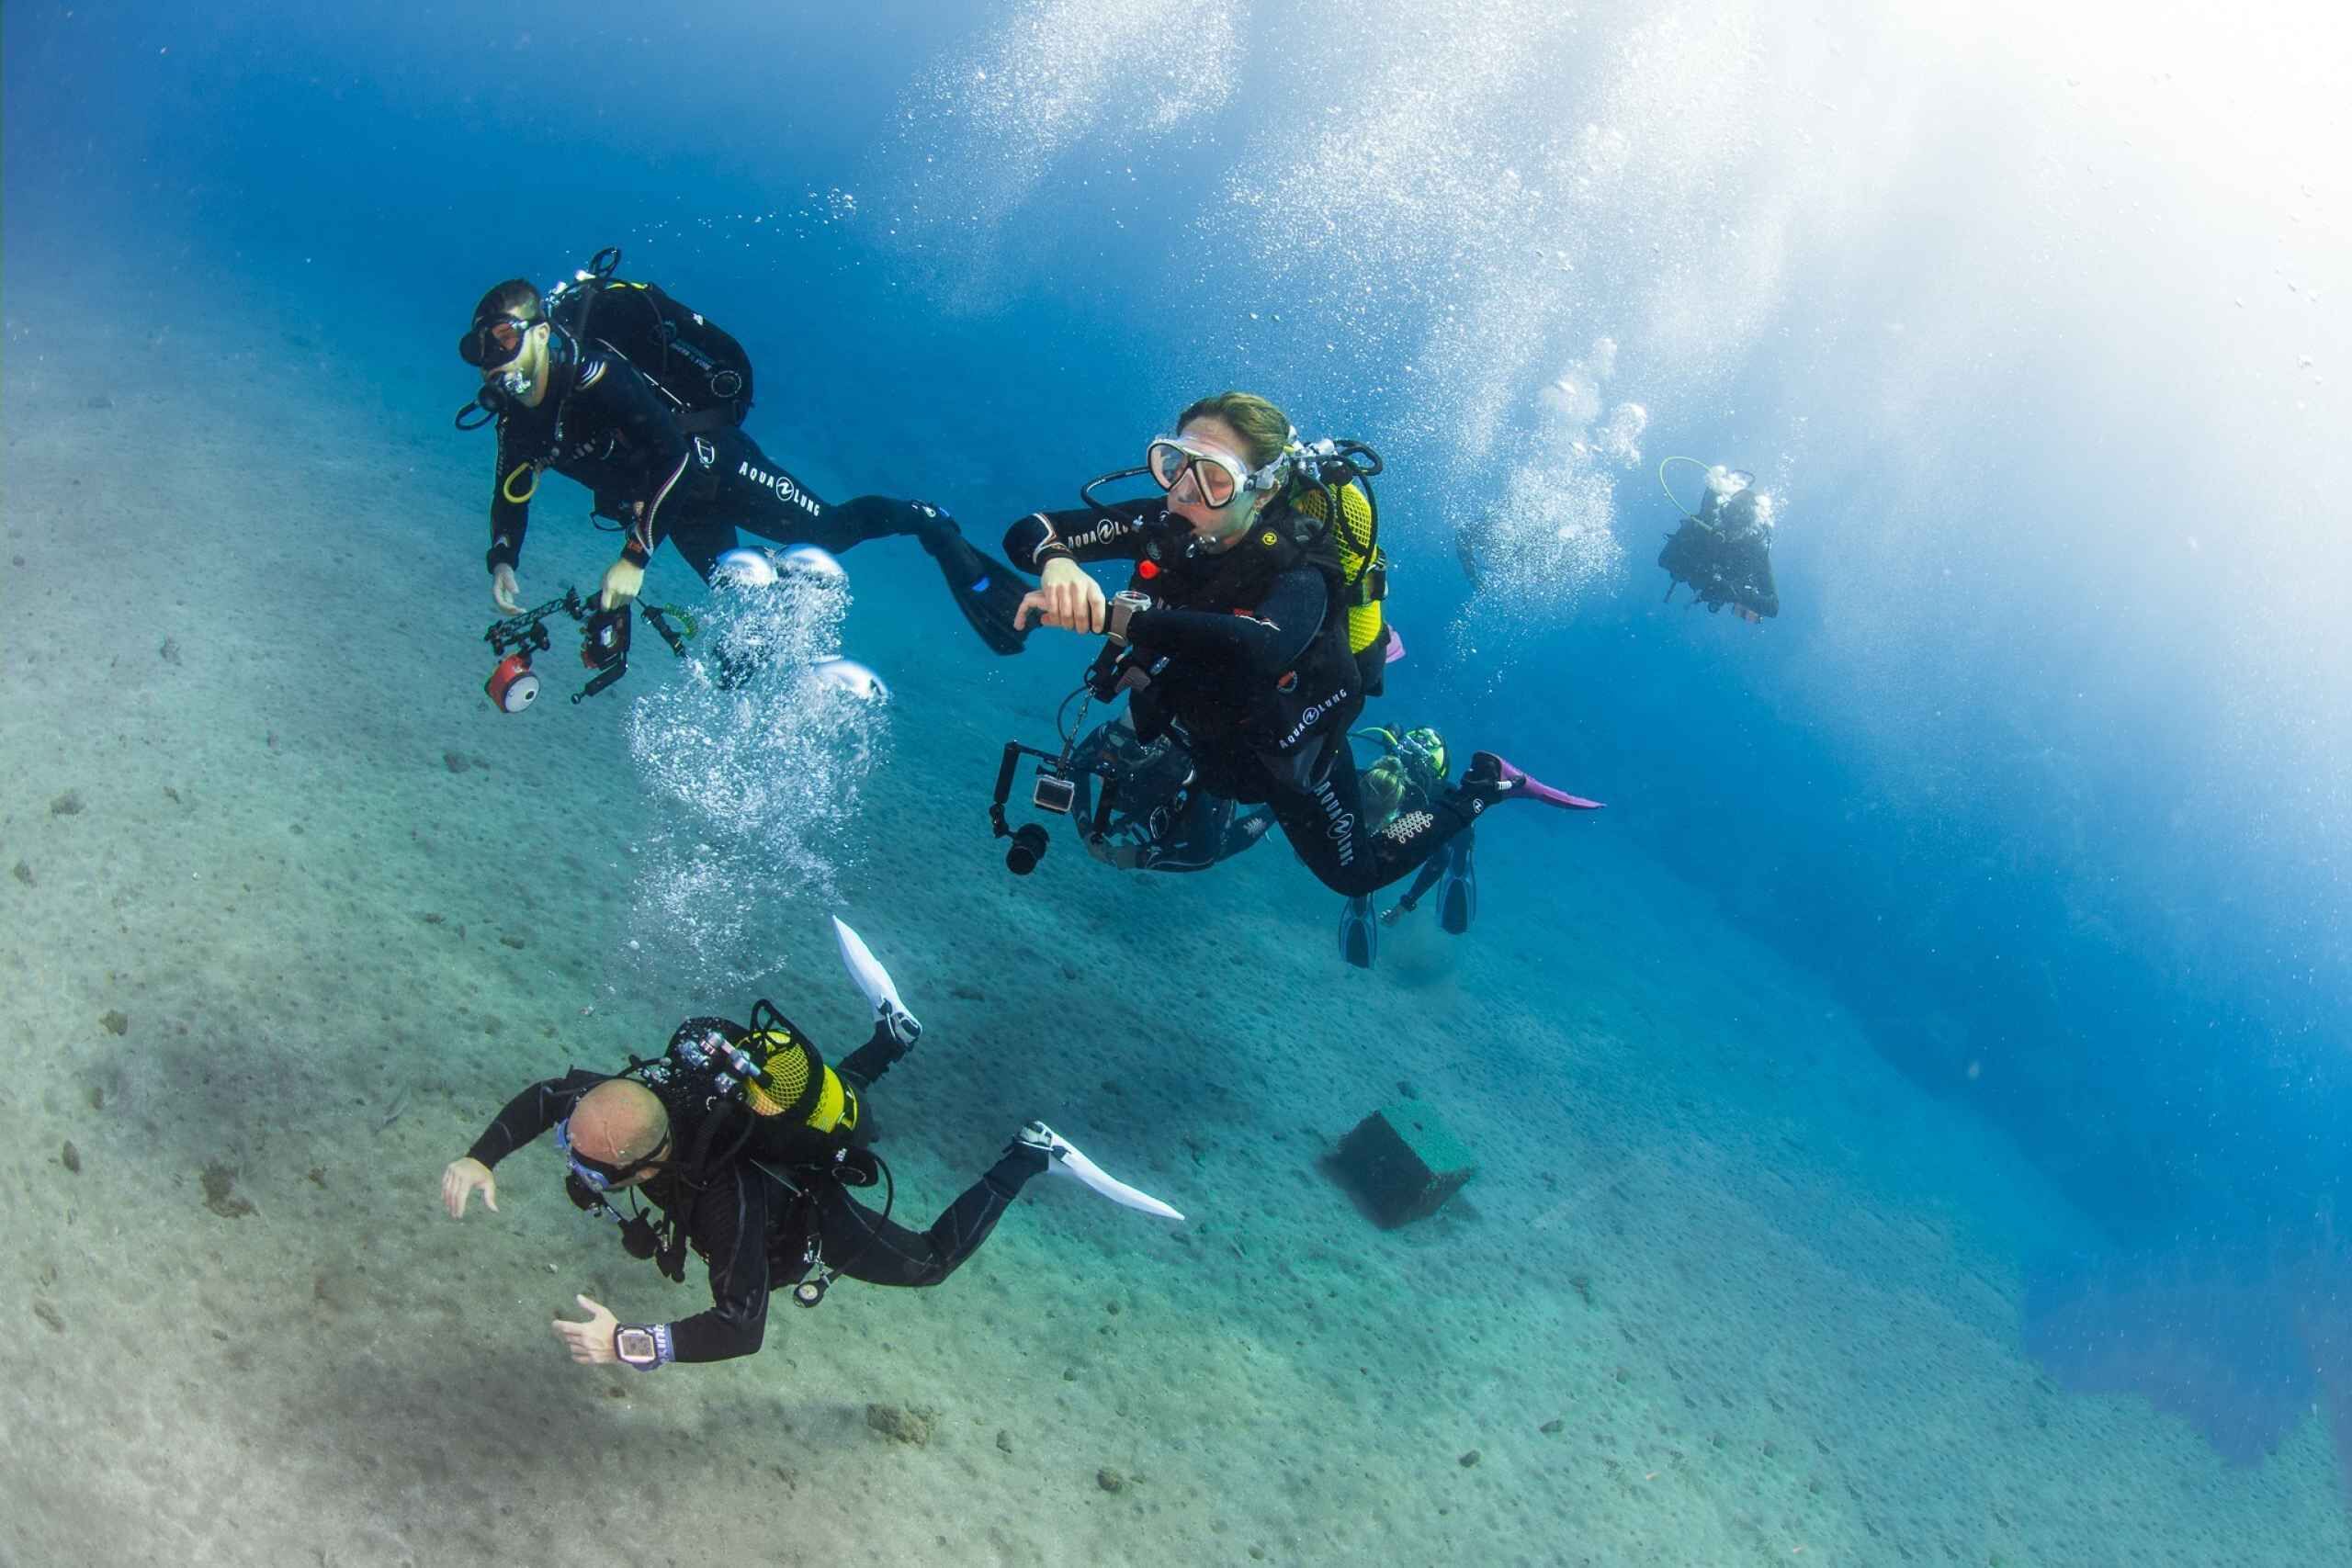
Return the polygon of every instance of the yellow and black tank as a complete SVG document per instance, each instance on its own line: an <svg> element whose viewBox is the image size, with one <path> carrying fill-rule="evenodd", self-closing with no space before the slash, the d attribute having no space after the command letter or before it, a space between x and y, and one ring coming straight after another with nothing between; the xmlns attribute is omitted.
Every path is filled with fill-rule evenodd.
<svg viewBox="0 0 2352 1568"><path fill-rule="evenodd" d="M1374 505L1362 485L1351 480L1334 488L1340 501L1340 521L1325 534L1342 569L1340 600L1346 611L1350 652L1356 658L1367 694L1379 694L1388 643L1383 604L1386 592L1386 560L1376 541ZM1321 526L1329 520L1327 491L1313 485L1302 485L1293 493L1292 505L1300 515Z"/></svg>

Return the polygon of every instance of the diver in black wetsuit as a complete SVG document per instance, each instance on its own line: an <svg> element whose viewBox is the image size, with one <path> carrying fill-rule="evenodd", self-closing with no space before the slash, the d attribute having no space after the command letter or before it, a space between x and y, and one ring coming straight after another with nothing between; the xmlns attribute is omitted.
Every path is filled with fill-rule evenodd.
<svg viewBox="0 0 2352 1568"><path fill-rule="evenodd" d="M1779 605L1770 555L1773 526L1770 501L1757 492L1751 476L1717 467L1709 469L1700 512L1690 515L1667 540L1657 563L1669 573L1668 602L1676 587L1687 581L1693 588L1693 604L1704 604L1713 615L1728 604L1738 617L1753 625L1777 615Z"/></svg>
<svg viewBox="0 0 2352 1568"><path fill-rule="evenodd" d="M1130 649L1123 680L1137 735L1148 740L1172 729L1191 750L1203 791L1245 804L1268 804L1296 852L1326 886L1352 897L1407 876L1492 804L1521 797L1574 809L1592 806L1536 782L1493 752L1476 752L1463 783L1420 810L1375 829L1363 808L1345 733L1385 663L1388 631L1376 615L1378 562L1368 500L1354 479L1321 489L1302 470L1316 461L1280 411L1261 398L1232 391L1186 409L1175 435L1152 442L1145 466L1166 497L1024 517L1007 531L1005 551L1042 578L1021 612L1060 628L1102 633ZM1079 562L1112 558L1137 562L1128 588L1109 603ZM1329 525L1330 491L1337 491L1340 519Z"/></svg>
<svg viewBox="0 0 2352 1568"><path fill-rule="evenodd" d="M515 573L540 473L549 468L592 491L597 514L620 521L625 536L620 558L604 574L602 602L608 609L637 595L652 552L666 538L706 582L721 555L737 546L739 528L780 545L814 544L836 554L874 537L912 534L939 564L961 612L996 653L1018 653L1023 639L1013 620L1026 584L966 541L945 511L922 502L864 495L838 504L823 502L769 457L728 419L682 422L677 402L611 345L593 334L584 343L548 317L541 294L527 279L493 288L479 303L460 354L479 368L499 406L488 563L497 606L510 615L522 610Z"/></svg>
<svg viewBox="0 0 2352 1568"><path fill-rule="evenodd" d="M790 1285L803 1305L817 1305L835 1277L910 1288L940 1284L979 1247L1027 1180L1049 1169L1069 1175L1125 1206L1180 1220L1175 1211L1108 1178L1043 1122L1026 1124L998 1160L925 1231L913 1232L850 1196L888 1173L862 1145L871 1137L865 1093L922 1032L882 975L873 1036L834 1067L764 1001L755 1008L749 1029L715 1017L685 1020L663 1055L613 1077L578 1069L524 1089L443 1174L441 1198L447 1215L459 1219L476 1190L496 1210L496 1164L551 1129L568 1168L566 1187L577 1206L616 1222L625 1249L683 1283L689 1249L706 1262L713 1306L675 1322L627 1325L582 1294L586 1320L556 1319L553 1326L576 1362L653 1368L671 1362L713 1361L754 1353L763 1342L771 1292ZM626 1198L635 1212L624 1217L613 1204ZM747 1062L764 1076L750 1085Z"/></svg>

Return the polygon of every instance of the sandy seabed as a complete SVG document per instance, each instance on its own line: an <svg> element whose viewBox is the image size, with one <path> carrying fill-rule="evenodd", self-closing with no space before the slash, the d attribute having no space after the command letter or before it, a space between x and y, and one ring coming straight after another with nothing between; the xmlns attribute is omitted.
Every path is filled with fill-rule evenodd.
<svg viewBox="0 0 2352 1568"><path fill-rule="evenodd" d="M672 677L652 659L612 696L503 718L482 701L481 450L363 389L290 399L282 344L89 325L114 318L12 277L5 375L5 546L0 559L0 1102L9 1114L0 1285L16 1346L0 1405L0 1559L12 1564L1391 1563L2288 1564L2352 1562L2329 1438L2313 1419L2259 1468L2232 1469L2144 1403L2058 1395L2018 1352L2019 1258L2096 1240L2005 1144L1895 1077L1829 998L1594 821L1510 813L1481 831L1482 926L1457 942L1419 915L1363 975L1333 953L1335 905L1277 845L1200 878L1118 877L1060 843L1034 879L1007 877L981 817L1001 740L1049 733L1059 665L991 662L945 609L928 562L905 542L855 552L852 647L894 681L893 746L842 857L842 906L897 975L928 1032L877 1095L904 1218L922 1224L1033 1115L1193 1216L1172 1228L1040 1180L960 1274L932 1292L842 1285L814 1312L778 1303L759 1357L648 1375L573 1368L547 1326L582 1291L637 1320L698 1309L571 1208L544 1149L506 1163L498 1214L440 1215L438 1174L514 1089L575 1064L615 1068L693 1011L743 1012L752 991L704 995L630 947L638 841L661 826L627 761L631 685ZM1359 1117L1408 1094L1438 1111L1478 1156L1479 1179L1436 1220L1377 1231L1319 1163ZM781 962L764 987L837 1051L865 1032L820 902L789 886L752 888ZM526 558L526 589L592 581L608 551L552 480ZM779 423L772 448L830 494L874 465L793 450ZM928 1440L902 1441L875 1407L922 1412ZM665 557L652 592L684 597L692 579Z"/></svg>

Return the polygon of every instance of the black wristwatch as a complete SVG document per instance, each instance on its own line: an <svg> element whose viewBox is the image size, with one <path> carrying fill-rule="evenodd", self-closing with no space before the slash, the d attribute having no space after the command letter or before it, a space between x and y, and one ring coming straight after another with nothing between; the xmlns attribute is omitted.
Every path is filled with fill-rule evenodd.
<svg viewBox="0 0 2352 1568"><path fill-rule="evenodd" d="M1128 642L1127 630L1130 619L1136 612L1151 609L1153 602L1149 595L1132 589L1125 589L1114 595L1109 601L1105 617L1105 635L1114 645L1125 648Z"/></svg>

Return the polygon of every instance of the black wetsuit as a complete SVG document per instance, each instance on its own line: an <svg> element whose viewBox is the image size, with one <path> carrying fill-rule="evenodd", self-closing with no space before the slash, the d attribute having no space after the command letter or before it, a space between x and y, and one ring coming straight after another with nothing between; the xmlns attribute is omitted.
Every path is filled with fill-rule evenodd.
<svg viewBox="0 0 2352 1568"><path fill-rule="evenodd" d="M923 1233L888 1221L850 1196L841 1180L811 1168L781 1168L738 1156L690 1183L666 1171L639 1189L647 1201L681 1225L687 1244L706 1261L713 1306L666 1325L675 1361L713 1361L755 1353L762 1346L771 1291L796 1283L821 1264L848 1278L882 1285L927 1286L941 1283L980 1246L1027 1179L1046 1168L1042 1152L1012 1148ZM505 1107L469 1150L469 1156L490 1168L564 1121L582 1097L608 1076L576 1070L526 1089ZM841 1076L859 1084L882 1069L869 1055L882 1042L878 1038L839 1065ZM615 1202L629 1201L627 1190L608 1196ZM673 1122L673 1136L684 1141L684 1131Z"/></svg>
<svg viewBox="0 0 2352 1568"><path fill-rule="evenodd" d="M584 350L560 330L548 343L549 389L537 409L512 402L496 420L497 446L487 566L516 566L527 529L529 502L544 466L592 491L595 513L623 525L625 557L642 567L664 538L707 582L719 556L740 544L739 529L779 545L813 544L838 554L869 539L897 535L917 536L956 588L987 587L992 564L963 541L952 516L928 502L870 495L828 503L775 463L741 429L723 421L693 435L682 428L674 403L617 352L592 339Z"/></svg>
<svg viewBox="0 0 2352 1568"><path fill-rule="evenodd" d="M1670 573L1668 599L1679 583L1690 583L1696 604L1703 604L1714 614L1728 603L1762 619L1777 616L1778 601L1770 555L1770 525L1758 515L1758 499L1752 488L1736 491L1727 499L1711 488L1705 495L1699 518L1689 518L1668 538L1657 563Z"/></svg>
<svg viewBox="0 0 2352 1568"><path fill-rule="evenodd" d="M1130 586L1153 597L1154 606L1132 615L1127 628L1136 669L1156 670L1148 685L1130 695L1130 715L1146 740L1173 729L1190 749L1204 792L1246 804L1268 804L1293 847L1325 886L1350 897L1372 892L1406 876L1475 818L1484 803L1455 791L1375 830L1363 810L1346 730L1363 706L1368 678L1348 645L1337 560L1291 538L1292 521L1279 502L1223 553L1189 555L1180 542L1185 528L1157 498L1114 505L1112 517L1088 510L1034 513L1012 525L1003 544L1009 559L1033 572L1058 554L1082 562L1122 559L1139 563Z"/></svg>

